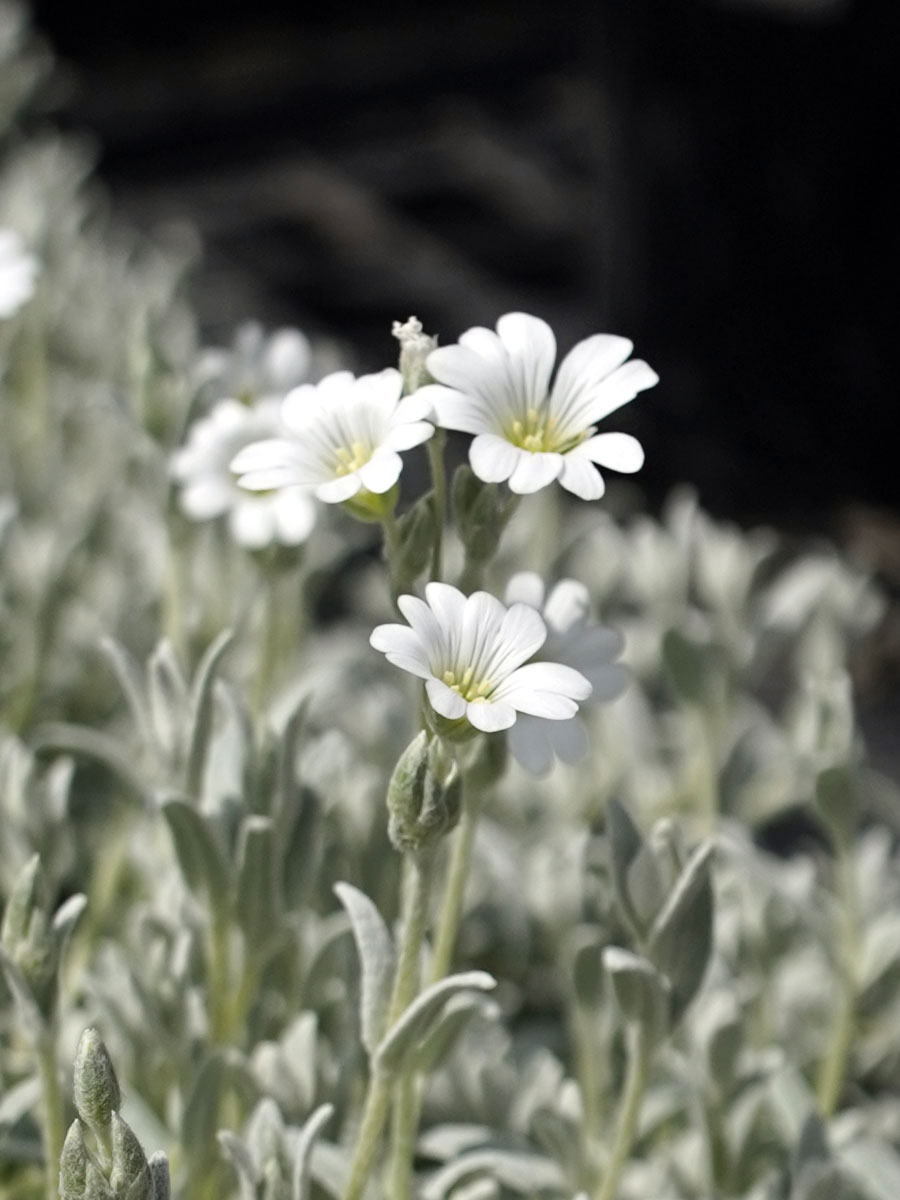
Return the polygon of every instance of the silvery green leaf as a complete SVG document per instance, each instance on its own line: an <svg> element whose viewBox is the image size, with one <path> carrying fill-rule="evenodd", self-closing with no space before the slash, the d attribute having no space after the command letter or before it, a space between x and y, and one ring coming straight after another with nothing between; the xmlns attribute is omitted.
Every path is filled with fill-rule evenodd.
<svg viewBox="0 0 900 1200"><path fill-rule="evenodd" d="M165 637L158 644L150 656L147 667L147 686L152 724L156 747L162 752L166 762L172 766L176 764L183 750L182 740L184 736L189 702L189 691L179 660L170 641Z"/></svg>
<svg viewBox="0 0 900 1200"><path fill-rule="evenodd" d="M705 1000L702 1006L693 1014L693 1029L702 1047L710 1080L723 1093L729 1092L735 1077L738 1059L743 1043L743 1030L740 1010L732 993L724 990L719 990Z"/></svg>
<svg viewBox="0 0 900 1200"><path fill-rule="evenodd" d="M86 759L101 764L113 773L125 786L128 793L138 797L147 808L155 806L155 794L125 752L121 750L119 741L103 731L62 722L40 725L32 742L36 752L50 751L72 755L75 759Z"/></svg>
<svg viewBox="0 0 900 1200"><path fill-rule="evenodd" d="M852 767L842 765L829 767L818 773L815 785L815 806L825 823L843 845L851 844L859 823L860 805L856 774Z"/></svg>
<svg viewBox="0 0 900 1200"><path fill-rule="evenodd" d="M796 1179L791 1194L791 1200L857 1200L858 1193L849 1186L839 1166L833 1162L817 1161L807 1164Z"/></svg>
<svg viewBox="0 0 900 1200"><path fill-rule="evenodd" d="M710 660L710 648L695 641L676 629L669 629L664 635L662 645L663 664L676 695L686 703L699 706L705 704L709 695L709 673L713 666Z"/></svg>
<svg viewBox="0 0 900 1200"><path fill-rule="evenodd" d="M876 917L864 930L860 959L860 973L861 990L857 1002L857 1012L862 1017L872 1016L890 1002L900 992L900 914L894 911L888 911Z"/></svg>
<svg viewBox="0 0 900 1200"><path fill-rule="evenodd" d="M51 928L57 948L57 953L61 954L64 949L72 930L87 905L87 898L84 894L78 893L69 897L57 910L53 917Z"/></svg>
<svg viewBox="0 0 900 1200"><path fill-rule="evenodd" d="M341 1200L345 1193L349 1176L350 1163L348 1150L319 1138L313 1146L310 1164L310 1174L312 1179L335 1200Z"/></svg>
<svg viewBox="0 0 900 1200"><path fill-rule="evenodd" d="M262 950L279 928L281 915L277 884L277 874L273 867L276 860L276 850L272 818L264 816L253 815L246 818L242 824L238 839L236 914L250 947L255 951Z"/></svg>
<svg viewBox="0 0 900 1200"><path fill-rule="evenodd" d="M228 1130L219 1130L216 1135L224 1157L231 1163L237 1173L241 1200L257 1200L257 1185L259 1181L259 1174L252 1157L245 1143L235 1134Z"/></svg>
<svg viewBox="0 0 900 1200"><path fill-rule="evenodd" d="M662 905L665 898L665 890L662 876L655 856L650 846L644 843L640 848L628 867L626 885L631 906L642 930L647 929Z"/></svg>
<svg viewBox="0 0 900 1200"><path fill-rule="evenodd" d="M233 632L225 629L209 646L202 657L192 683L190 699L190 735L188 739L188 750L185 781L187 793L194 799L200 796L203 774L212 727L213 705L213 685L221 659L233 640Z"/></svg>
<svg viewBox="0 0 900 1200"><path fill-rule="evenodd" d="M0 1136L7 1129L15 1125L27 1113L32 1110L39 1100L41 1092L41 1087L39 1078L35 1076L26 1078L6 1090L0 1097Z"/></svg>
<svg viewBox="0 0 900 1200"><path fill-rule="evenodd" d="M531 1153L487 1148L464 1153L431 1176L422 1189L423 1200L444 1200L454 1188L469 1176L486 1174L504 1187L529 1198L542 1190L565 1189L565 1178L559 1165L544 1156Z"/></svg>
<svg viewBox="0 0 900 1200"><path fill-rule="evenodd" d="M807 1118L817 1110L817 1101L807 1081L795 1066L788 1066L772 1075L768 1081L770 1102L774 1114L776 1127L783 1133L786 1144L795 1144L799 1139Z"/></svg>
<svg viewBox="0 0 900 1200"><path fill-rule="evenodd" d="M488 991L496 987L496 981L491 975L481 971L471 971L450 976L428 987L417 997L385 1035L374 1054L373 1062L378 1069L389 1073L397 1069L406 1057L424 1037L446 1001L456 994L471 990Z"/></svg>
<svg viewBox="0 0 900 1200"><path fill-rule="evenodd" d="M207 820L190 804L178 798L169 798L162 803L162 811L170 829L179 865L188 886L198 895L208 894L214 902L221 903L227 895L229 887L228 869L222 852Z"/></svg>
<svg viewBox="0 0 900 1200"><path fill-rule="evenodd" d="M112 1169L110 1175L110 1183L114 1191L125 1200L152 1200L152 1189L153 1185L149 1167L143 1150L133 1132L117 1113L113 1112L111 1118L112 1148Z"/></svg>
<svg viewBox="0 0 900 1200"><path fill-rule="evenodd" d="M59 1166L59 1200L84 1200L87 1182L88 1154L84 1141L80 1122L76 1119L70 1126L66 1135L61 1152Z"/></svg>
<svg viewBox="0 0 900 1200"><path fill-rule="evenodd" d="M395 967L395 954L392 938L384 921L374 904L365 894L347 883L336 883L334 890L349 916L360 962L361 975L360 994L360 1030L362 1042L370 1055L374 1054L379 1041L383 1034Z"/></svg>
<svg viewBox="0 0 900 1200"><path fill-rule="evenodd" d="M425 1157L444 1162L454 1158L464 1151L489 1144L495 1135L494 1131L489 1125L449 1123L433 1126L422 1133L417 1141L417 1152Z"/></svg>
<svg viewBox="0 0 900 1200"><path fill-rule="evenodd" d="M852 1141L840 1151L840 1159L848 1173L859 1183L867 1200L895 1200L900 1194L900 1156L894 1148L886 1142L872 1137L867 1137Z"/></svg>
<svg viewBox="0 0 900 1200"><path fill-rule="evenodd" d="M149 1158L149 1166L153 1188L152 1193L153 1200L171 1200L171 1183L169 1162L165 1152L157 1151Z"/></svg>
<svg viewBox="0 0 900 1200"><path fill-rule="evenodd" d="M217 1048L210 1052L197 1074L182 1113L180 1136L181 1144L192 1156L196 1156L202 1161L209 1153L215 1138L221 1101L226 1089L233 1086L245 1097L255 1094L255 1085L248 1067L238 1051Z"/></svg>
<svg viewBox="0 0 900 1200"><path fill-rule="evenodd" d="M607 813L607 824L613 880L617 900L625 918L639 935L644 931L633 905L629 890L629 872L632 864L645 847L644 839L625 807L614 796L609 803Z"/></svg>
<svg viewBox="0 0 900 1200"><path fill-rule="evenodd" d="M111 637L100 638L100 647L113 669L130 711L139 738L145 749L156 750L155 741L144 693L144 682L141 670L132 657L120 643Z"/></svg>
<svg viewBox="0 0 900 1200"><path fill-rule="evenodd" d="M583 1177L584 1171L583 1138L582 1123L568 1119L559 1112L549 1108L543 1108L536 1111L532 1117L531 1126L534 1138L552 1159L563 1166L568 1177L575 1179Z"/></svg>
<svg viewBox="0 0 900 1200"><path fill-rule="evenodd" d="M651 1044L655 1044L668 1033L670 997L667 982L647 959L617 947L607 947L603 953L603 962L611 979L617 1001L627 1021L640 1025Z"/></svg>
<svg viewBox="0 0 900 1200"><path fill-rule="evenodd" d="M274 821L279 845L285 845L296 822L301 805L302 796L297 776L297 757L300 744L300 736L305 723L309 707L309 697L304 697L294 709L285 725L278 742L270 808Z"/></svg>
<svg viewBox="0 0 900 1200"><path fill-rule="evenodd" d="M38 1004L22 972L3 947L0 944L0 968L3 972L6 983L15 1003L19 1018L33 1041L39 1038L45 1033L46 1023Z"/></svg>
<svg viewBox="0 0 900 1200"><path fill-rule="evenodd" d="M672 1020L678 1021L699 988L708 964L712 947L713 899L711 877L712 844L707 842L698 847L688 861L681 875L653 924L648 942L648 954L653 963L667 978L672 988Z"/></svg>
<svg viewBox="0 0 900 1200"><path fill-rule="evenodd" d="M334 1109L331 1104L322 1104L308 1117L301 1130L294 1153L293 1164L291 1200L310 1200L309 1182L312 1151L319 1134L333 1115Z"/></svg>
<svg viewBox="0 0 900 1200"><path fill-rule="evenodd" d="M120 1109L122 1097L115 1071L107 1050L98 1032L92 1028L86 1028L79 1039L74 1062L73 1083L74 1102L80 1118L105 1142L113 1113Z"/></svg>
<svg viewBox="0 0 900 1200"><path fill-rule="evenodd" d="M487 1019L498 1019L500 1012L498 1006L479 995L469 995L464 993L456 996L446 1003L443 1011L413 1053L411 1060L417 1070L427 1075L434 1071L451 1049L471 1018L477 1014Z"/></svg>
<svg viewBox="0 0 900 1200"><path fill-rule="evenodd" d="M300 786L297 803L298 811L284 849L283 858L283 883L286 906L292 910L302 908L317 877L319 863L324 848L323 805L315 791L308 786Z"/></svg>
<svg viewBox="0 0 900 1200"><path fill-rule="evenodd" d="M501 1194L500 1184L494 1179L482 1177L460 1185L454 1189L451 1200L498 1200Z"/></svg>
<svg viewBox="0 0 900 1200"><path fill-rule="evenodd" d="M602 956L604 941L600 933L592 927L581 927L575 931L574 938L575 943L572 955L572 978L576 999L581 1006L590 1009L596 1009L601 1003L603 991L603 967Z"/></svg>
<svg viewBox="0 0 900 1200"><path fill-rule="evenodd" d="M799 1176L807 1164L814 1162L824 1162L830 1160L831 1156L828 1146L826 1129L822 1118L816 1113L810 1113L805 1120L793 1154L793 1172L795 1176Z"/></svg>
<svg viewBox="0 0 900 1200"><path fill-rule="evenodd" d="M397 521L397 529L399 550L394 562L398 583L405 587L411 587L429 564L435 535L435 498L432 490L420 497Z"/></svg>

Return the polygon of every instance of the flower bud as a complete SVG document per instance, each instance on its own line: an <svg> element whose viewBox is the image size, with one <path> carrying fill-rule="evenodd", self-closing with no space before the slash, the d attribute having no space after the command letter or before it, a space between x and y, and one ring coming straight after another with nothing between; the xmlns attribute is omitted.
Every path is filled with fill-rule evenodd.
<svg viewBox="0 0 900 1200"><path fill-rule="evenodd" d="M112 1168L110 1180L114 1192L131 1200L153 1200L153 1182L148 1162L137 1138L128 1125L114 1112L112 1116Z"/></svg>
<svg viewBox="0 0 900 1200"><path fill-rule="evenodd" d="M461 808L461 781L455 764L448 765L445 752L439 741L429 739L428 732L423 730L413 740L398 760L388 790L389 836L394 847L402 852L426 849L433 845L457 824Z"/></svg>
<svg viewBox="0 0 900 1200"><path fill-rule="evenodd" d="M438 346L438 337L425 334L421 322L413 315L404 323L394 321L391 334L400 342L400 352L399 367L403 378L405 394L409 394L432 381L426 367L427 356Z"/></svg>
<svg viewBox="0 0 900 1200"><path fill-rule="evenodd" d="M121 1107L121 1094L111 1059L99 1034L94 1028L87 1028L82 1034L78 1044L74 1065L74 1101L81 1119L100 1135L108 1129L114 1113Z"/></svg>
<svg viewBox="0 0 900 1200"><path fill-rule="evenodd" d="M60 1158L59 1187L60 1200L84 1200L86 1189L86 1179L88 1163L88 1157L83 1138L81 1123L77 1118L70 1126L64 1142Z"/></svg>

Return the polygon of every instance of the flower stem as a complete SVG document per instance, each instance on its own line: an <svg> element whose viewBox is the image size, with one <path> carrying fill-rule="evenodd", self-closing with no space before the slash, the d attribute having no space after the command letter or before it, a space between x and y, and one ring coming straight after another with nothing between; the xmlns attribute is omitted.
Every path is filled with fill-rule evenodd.
<svg viewBox="0 0 900 1200"><path fill-rule="evenodd" d="M432 855L412 852L406 855L404 861L404 900L403 931L388 1010L386 1026L389 1030L418 992L420 959L428 918L429 868ZM395 1076L382 1073L376 1068L370 1077L363 1115L351 1164L349 1180L343 1200L361 1200L373 1169L396 1080Z"/></svg>
<svg viewBox="0 0 900 1200"><path fill-rule="evenodd" d="M644 1028L636 1022L628 1026L628 1063L623 1097L618 1116L612 1151L600 1186L595 1195L595 1200L615 1200L622 1171L626 1162L636 1134L641 1104L647 1080L650 1052L650 1047Z"/></svg>
<svg viewBox="0 0 900 1200"><path fill-rule="evenodd" d="M835 840L836 857L835 862L837 893L840 910L838 915L839 929L836 959L839 965L840 987L825 1055L820 1066L817 1087L817 1096L822 1114L827 1118L834 1114L842 1090L855 1029L857 956L856 949L858 923L856 885L852 855L849 846L838 836Z"/></svg>
<svg viewBox="0 0 900 1200"><path fill-rule="evenodd" d="M430 982L437 982L446 976L451 966L460 921L474 838L480 808L469 795L469 790L464 783L461 814L453 845L442 904L438 920L436 937L430 971Z"/></svg>
<svg viewBox="0 0 900 1200"><path fill-rule="evenodd" d="M444 450L446 438L443 430L437 430L427 444L428 453L434 492L434 504L436 520L434 541L432 554L431 581L440 581L442 573L442 556L443 532L446 519L447 498L446 493L446 475L444 461Z"/></svg>
<svg viewBox="0 0 900 1200"><path fill-rule="evenodd" d="M210 912L210 922L207 971L208 1000L212 1038L215 1044L228 1043L231 1032L229 920L227 914L220 909Z"/></svg>
<svg viewBox="0 0 900 1200"><path fill-rule="evenodd" d="M389 1159L384 1192L392 1200L412 1200L412 1167L415 1151L415 1144L420 1112L417 1074L408 1070L403 1073L394 1090L391 1138Z"/></svg>
<svg viewBox="0 0 900 1200"><path fill-rule="evenodd" d="M64 1137L64 1112L55 1045L52 1031L48 1029L41 1034L36 1046L37 1064L41 1090L41 1110L44 1154L45 1160L45 1200L57 1200L58 1192L59 1163Z"/></svg>

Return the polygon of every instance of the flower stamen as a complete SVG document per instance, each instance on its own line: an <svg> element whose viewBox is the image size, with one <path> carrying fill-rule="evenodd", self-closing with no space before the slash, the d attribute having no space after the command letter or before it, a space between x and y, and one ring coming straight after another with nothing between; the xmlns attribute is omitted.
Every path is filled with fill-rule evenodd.
<svg viewBox="0 0 900 1200"><path fill-rule="evenodd" d="M487 698L492 689L492 683L486 679L473 683L474 673L473 667L469 666L458 676L454 670L448 669L443 672L442 679L444 683L468 702L483 700Z"/></svg>

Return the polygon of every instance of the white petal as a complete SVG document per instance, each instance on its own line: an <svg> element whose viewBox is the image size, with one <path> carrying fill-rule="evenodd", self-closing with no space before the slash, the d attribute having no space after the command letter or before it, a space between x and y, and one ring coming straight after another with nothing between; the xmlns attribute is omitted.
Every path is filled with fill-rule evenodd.
<svg viewBox="0 0 900 1200"><path fill-rule="evenodd" d="M248 495L245 499L240 500L231 511L229 518L229 528L236 543L249 549L260 549L272 543L275 527L274 516L268 498L259 499Z"/></svg>
<svg viewBox="0 0 900 1200"><path fill-rule="evenodd" d="M264 352L263 366L269 383L278 391L285 391L307 375L310 366L311 352L310 344L305 335L296 329L284 328L273 333Z"/></svg>
<svg viewBox="0 0 900 1200"><path fill-rule="evenodd" d="M454 691L440 680L432 678L426 681L426 691L430 703L436 712L450 720L456 720L466 715L467 703L460 694Z"/></svg>
<svg viewBox="0 0 900 1200"><path fill-rule="evenodd" d="M448 634L454 632L458 635L461 630L466 598L460 590L448 584L440 582L429 582L425 587L426 600L441 628Z"/></svg>
<svg viewBox="0 0 900 1200"><path fill-rule="evenodd" d="M509 479L510 490L518 494L530 494L546 486L558 477L563 467L564 460L562 455L554 453L526 453L519 460L513 473Z"/></svg>
<svg viewBox="0 0 900 1200"><path fill-rule="evenodd" d="M476 476L484 482L501 482L510 478L520 462L529 453L515 446L504 438L494 433L482 433L475 437L469 448L469 461Z"/></svg>
<svg viewBox="0 0 900 1200"><path fill-rule="evenodd" d="M428 679L432 677L432 672L423 647L415 631L406 626L395 624L387 624L376 627L370 636L370 643L375 649L384 653L392 664L421 678Z"/></svg>
<svg viewBox="0 0 900 1200"><path fill-rule="evenodd" d="M466 715L469 722L476 728L483 732L490 733L509 728L516 723L516 710L511 704L487 700L471 701L466 708Z"/></svg>
<svg viewBox="0 0 900 1200"><path fill-rule="evenodd" d="M602 381L628 358L633 348L632 342L626 338L604 334L598 334L577 343L561 362L551 395L551 410L560 423L571 420L580 407Z"/></svg>
<svg viewBox="0 0 900 1200"><path fill-rule="evenodd" d="M588 590L583 583L570 579L565 579L558 582L551 591L547 599L543 612L544 619L555 631L564 632L572 627L576 622L584 620L589 613L590 603Z"/></svg>
<svg viewBox="0 0 900 1200"><path fill-rule="evenodd" d="M435 383L419 389L414 395L427 401L434 414L438 425L447 429L473 434L496 431L497 421L491 416L490 409L469 396L458 391Z"/></svg>
<svg viewBox="0 0 900 1200"><path fill-rule="evenodd" d="M234 500L234 489L225 479L208 477L199 479L185 487L180 494L180 502L183 512L192 520L208 520L220 515L229 509Z"/></svg>
<svg viewBox="0 0 900 1200"><path fill-rule="evenodd" d="M372 458L359 469L358 474L363 486L369 491L376 494L382 494L388 491L398 479L402 469L402 459L394 450L377 450Z"/></svg>
<svg viewBox="0 0 900 1200"><path fill-rule="evenodd" d="M434 408L424 388L420 388L414 393L401 399L392 415L391 422L392 426L423 421L433 421Z"/></svg>
<svg viewBox="0 0 900 1200"><path fill-rule="evenodd" d="M434 434L434 426L427 421L417 421L394 426L388 430L381 443L383 447L396 451L405 451L426 441Z"/></svg>
<svg viewBox="0 0 900 1200"><path fill-rule="evenodd" d="M550 770L553 764L553 755L548 736L548 725L539 719L520 712L515 723L508 732L508 743L511 752L521 766L531 774L537 777L545 776Z"/></svg>
<svg viewBox="0 0 900 1200"><path fill-rule="evenodd" d="M638 471L644 464L644 452L636 438L624 433L601 433L588 439L577 448L582 456L605 467L624 473L632 473Z"/></svg>
<svg viewBox="0 0 900 1200"><path fill-rule="evenodd" d="M525 688L513 691L503 697L519 711L548 720L568 720L578 712L578 705L574 700L562 694Z"/></svg>
<svg viewBox="0 0 900 1200"><path fill-rule="evenodd" d="M585 757L589 749L589 741L586 728L581 718L577 716L568 720L555 722L544 727L551 746L560 759L570 765L576 765Z"/></svg>
<svg viewBox="0 0 900 1200"><path fill-rule="evenodd" d="M547 397L550 377L556 357L556 341L550 326L539 318L523 313L509 313L500 318L497 323L497 332L512 360L510 364L511 379L516 393L524 401L521 408L539 407Z"/></svg>
<svg viewBox="0 0 900 1200"><path fill-rule="evenodd" d="M340 503L350 498L360 490L361 484L358 473L352 473L344 476L340 476L322 483L315 488L315 496L324 503Z"/></svg>
<svg viewBox="0 0 900 1200"><path fill-rule="evenodd" d="M281 467L293 457L294 444L285 439L271 438L254 442L241 448L231 461L229 470L237 474L245 474L274 467Z"/></svg>
<svg viewBox="0 0 900 1200"><path fill-rule="evenodd" d="M583 675L572 667L552 662L536 662L520 667L493 693L498 698L507 699L522 711L535 711L530 707L524 707L519 701L532 692L543 696L556 694L564 698L571 698L572 702L586 700L591 694L591 685ZM574 709L566 715L573 715ZM540 712L535 715L545 715Z"/></svg>
<svg viewBox="0 0 900 1200"><path fill-rule="evenodd" d="M285 398L281 407L281 419L284 425L293 432L302 433L309 423L318 415L319 407L317 400L317 388L311 384L305 384L292 389Z"/></svg>
<svg viewBox="0 0 900 1200"><path fill-rule="evenodd" d="M488 679L493 683L508 673L496 667L495 658L498 648L502 647L501 631L507 611L504 605L489 593L477 591L465 599L458 639L452 639L452 665L454 669L472 668L476 680Z"/></svg>
<svg viewBox="0 0 900 1200"><path fill-rule="evenodd" d="M294 467L285 465L256 470L239 476L237 482L241 488L251 491L271 491L281 488L298 485L297 472Z"/></svg>
<svg viewBox="0 0 900 1200"><path fill-rule="evenodd" d="M605 484L601 475L587 457L578 457L574 451L570 451L564 458L564 463L560 478L561 485L568 491L584 500L596 500L604 494Z"/></svg>
<svg viewBox="0 0 900 1200"><path fill-rule="evenodd" d="M380 372L360 377L356 382L354 393L355 398L361 398L385 419L389 420L399 401L403 385L402 376L396 368L388 368Z"/></svg>
<svg viewBox="0 0 900 1200"><path fill-rule="evenodd" d="M536 572L524 571L513 575L508 583L505 593L504 598L507 605L518 603L526 604L540 611L543 605L545 590L544 584L540 576Z"/></svg>
<svg viewBox="0 0 900 1200"><path fill-rule="evenodd" d="M277 529L277 535L280 542L286 545L298 545L307 539L315 526L317 513L315 503L305 488L288 487L283 489L272 498L272 507Z"/></svg>
<svg viewBox="0 0 900 1200"><path fill-rule="evenodd" d="M598 386L591 396L578 410L578 422L581 429L586 429L633 399L639 392L655 385L659 380L657 374L643 360L631 360L619 368Z"/></svg>
<svg viewBox="0 0 900 1200"><path fill-rule="evenodd" d="M401 595L396 602L399 609L419 638L426 656L436 671L442 671L450 665L442 661L446 646L446 636L430 606L417 597L410 595Z"/></svg>

